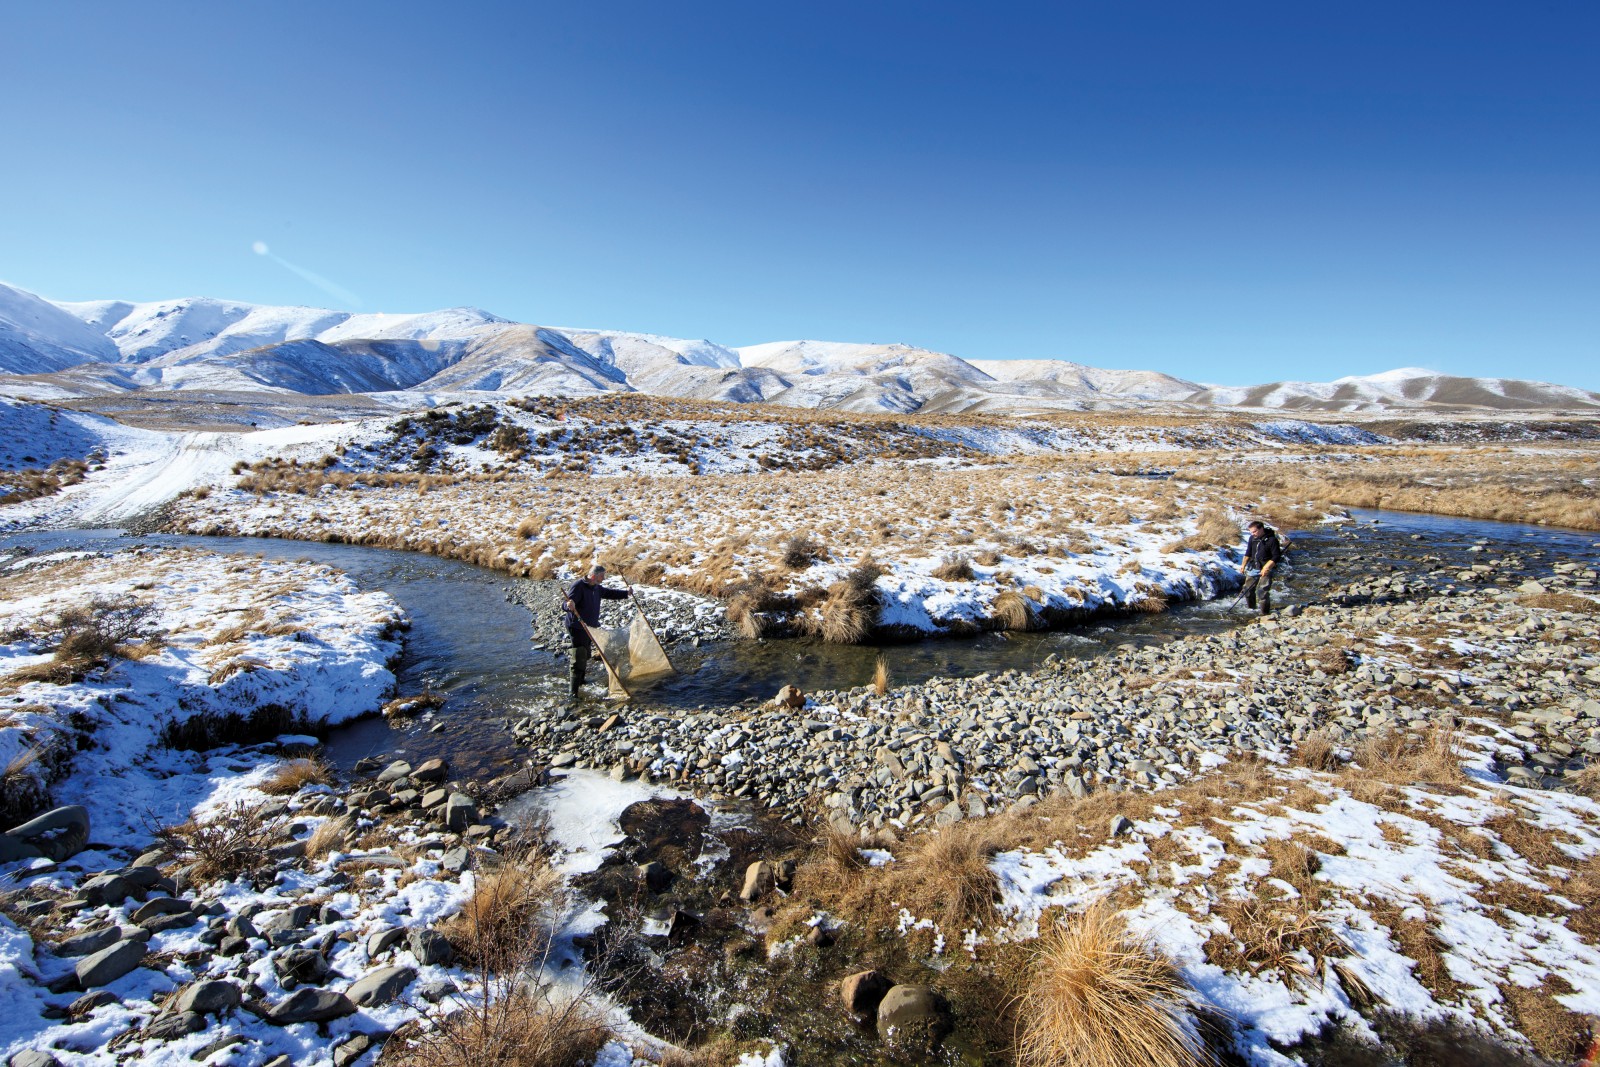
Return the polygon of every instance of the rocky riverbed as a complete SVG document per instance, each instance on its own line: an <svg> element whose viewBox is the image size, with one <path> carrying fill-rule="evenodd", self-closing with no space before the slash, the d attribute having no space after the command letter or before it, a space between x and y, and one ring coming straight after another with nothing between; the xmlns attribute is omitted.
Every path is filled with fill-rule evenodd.
<svg viewBox="0 0 1600 1067"><path fill-rule="evenodd" d="M931 681L878 694L869 688L785 694L768 706L677 715L653 714L647 707L597 710L580 704L541 711L511 724L539 767L596 767L621 779L641 774L755 802L788 818L821 818L844 828L900 831L1025 804L1040 794L1175 783L1231 751L1281 752L1317 730L1346 745L1370 733L1453 717L1480 718L1502 730L1501 770L1519 781L1556 785L1600 752L1600 641L1594 626L1596 571L1580 564L1560 565L1549 579L1497 585L1500 572L1517 570L1517 560L1503 560L1455 574L1447 590L1433 590L1414 577L1367 577L1330 592L1330 603L1289 610L1230 632L1186 637L1090 660L1053 658L1040 669Z"/></svg>

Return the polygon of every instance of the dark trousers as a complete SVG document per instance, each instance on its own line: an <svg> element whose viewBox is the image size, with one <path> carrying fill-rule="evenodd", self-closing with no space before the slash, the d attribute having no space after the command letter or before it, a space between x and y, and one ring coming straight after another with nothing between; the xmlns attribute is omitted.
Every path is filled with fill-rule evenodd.
<svg viewBox="0 0 1600 1067"><path fill-rule="evenodd" d="M571 691L574 696L578 695L586 679L587 669L592 653L592 644L587 634L580 631L569 631L572 644Z"/></svg>
<svg viewBox="0 0 1600 1067"><path fill-rule="evenodd" d="M1245 583L1246 600L1248 607L1253 610L1257 608L1258 594L1260 599L1260 610L1263 615L1271 613L1271 573L1263 574L1258 573L1249 577Z"/></svg>

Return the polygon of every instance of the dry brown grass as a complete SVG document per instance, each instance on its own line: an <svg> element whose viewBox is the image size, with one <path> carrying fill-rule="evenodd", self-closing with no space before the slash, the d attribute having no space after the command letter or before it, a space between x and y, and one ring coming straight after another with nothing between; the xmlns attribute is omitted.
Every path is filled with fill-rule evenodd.
<svg viewBox="0 0 1600 1067"><path fill-rule="evenodd" d="M1575 1063L1584 1058L1597 1036L1589 1019L1564 1007L1555 998L1559 996L1568 996L1575 992L1572 986L1558 976L1550 974L1540 987L1530 988L1509 984L1500 986L1500 992L1509 1008L1518 1031L1526 1037L1540 1055L1555 1063Z"/></svg>
<svg viewBox="0 0 1600 1067"><path fill-rule="evenodd" d="M402 1067L586 1067L612 1036L603 1012L584 995L560 1001L550 990L536 991L516 984L497 991L494 995L467 1001L467 1006L442 1017L429 1030L403 1030L390 1041L399 1048L392 1058L386 1045L384 1061Z"/></svg>
<svg viewBox="0 0 1600 1067"><path fill-rule="evenodd" d="M1359 770L1347 770L1342 783L1355 789L1353 778L1395 785L1428 784L1438 786L1460 786L1468 781L1456 751L1460 737L1453 724L1441 723L1430 726L1418 734L1409 734L1393 729L1371 733L1355 751L1354 762Z"/></svg>
<svg viewBox="0 0 1600 1067"><path fill-rule="evenodd" d="M1600 614L1600 600L1585 596L1555 592L1547 592L1519 598L1518 603L1528 607L1576 614L1591 615Z"/></svg>
<svg viewBox="0 0 1600 1067"><path fill-rule="evenodd" d="M265 794L282 796L295 794L308 785L333 785L334 779L331 769L318 758L299 758L283 762L259 787Z"/></svg>
<svg viewBox="0 0 1600 1067"><path fill-rule="evenodd" d="M557 922L566 899L562 876L535 854L518 855L493 870L475 872L474 892L461 911L444 925L444 932L469 963L479 967L497 969L518 953L542 954Z"/></svg>
<svg viewBox="0 0 1600 1067"><path fill-rule="evenodd" d="M1322 915L1310 909L1307 900L1276 901L1263 894L1271 892L1262 886L1262 891L1243 897L1228 898L1215 905L1213 912L1227 924L1230 934L1214 934L1204 946L1208 959L1232 969L1245 969L1251 972L1276 971L1289 981L1309 980L1315 976L1325 959L1347 953L1348 949L1331 931Z"/></svg>
<svg viewBox="0 0 1600 1067"><path fill-rule="evenodd" d="M886 696L890 687L890 675L886 657L880 653L876 659L873 678L872 687L876 695L880 697Z"/></svg>
<svg viewBox="0 0 1600 1067"><path fill-rule="evenodd" d="M946 556L931 572L932 577L945 581L958 582L972 582L975 576L970 558L961 553L953 553Z"/></svg>
<svg viewBox="0 0 1600 1067"><path fill-rule="evenodd" d="M1600 799L1600 763L1590 763L1569 779L1569 783L1574 791L1591 798Z"/></svg>
<svg viewBox="0 0 1600 1067"><path fill-rule="evenodd" d="M1450 975L1443 956L1449 947L1441 938L1435 926L1422 916L1407 913L1390 901L1368 899L1365 909L1378 923L1387 928L1400 950L1416 964L1415 976L1440 1002L1454 1002L1466 988Z"/></svg>
<svg viewBox="0 0 1600 1067"><path fill-rule="evenodd" d="M286 820L281 816L267 818L260 807L241 803L232 805L204 823L191 820L161 830L158 836L168 850L191 861L191 877L198 883L234 879L244 875L271 878L275 867L268 860L268 850L285 841Z"/></svg>
<svg viewBox="0 0 1600 1067"><path fill-rule="evenodd" d="M949 930L978 927L994 921L999 884L988 862L1000 849L989 828L980 821L964 821L919 838L910 856L890 866L893 890L917 917L930 917Z"/></svg>
<svg viewBox="0 0 1600 1067"><path fill-rule="evenodd" d="M1325 732L1319 731L1309 735L1298 744L1294 752L1294 762L1310 769L1322 772L1334 772L1341 766L1338 749L1330 735Z"/></svg>
<svg viewBox="0 0 1600 1067"><path fill-rule="evenodd" d="M1036 628L1036 618L1031 604L1022 594L1012 589L1006 589L1001 591L992 604L989 615L989 623L995 628L1008 631L1026 631Z"/></svg>
<svg viewBox="0 0 1600 1067"><path fill-rule="evenodd" d="M320 861L331 853L347 851L352 847L358 832L356 821L351 816L342 816L334 818L330 818L319 824L307 841L305 853L308 860L315 862Z"/></svg>
<svg viewBox="0 0 1600 1067"><path fill-rule="evenodd" d="M1020 1000L1016 1055L1018 1067L1197 1067L1215 1062L1199 1035L1192 1013L1196 995L1185 985L1172 962L1130 934L1122 918L1102 901L1066 924L1056 924L1042 932L1035 947L1028 985Z"/></svg>

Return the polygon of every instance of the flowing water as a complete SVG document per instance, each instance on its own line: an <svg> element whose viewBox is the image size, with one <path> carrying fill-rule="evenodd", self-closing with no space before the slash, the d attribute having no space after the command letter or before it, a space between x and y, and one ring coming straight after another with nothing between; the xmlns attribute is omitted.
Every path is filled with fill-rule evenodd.
<svg viewBox="0 0 1600 1067"><path fill-rule="evenodd" d="M126 538L118 530L76 530L19 534L0 538L0 549L13 546L37 552L76 548L109 549L135 543L183 546L320 562L342 569L364 589L383 589L403 607L413 621L397 671L403 695L431 688L447 697L442 707L414 721L392 723L376 717L338 728L328 738L329 760L345 767L368 755L445 756L461 777L488 777L521 765L522 754L503 727L506 720L561 702L566 688L566 661L533 647L529 611L506 597L519 580L472 565L416 553L314 542L156 535ZM1243 605L1227 599L1180 606L1164 614L1100 620L1062 631L938 639L882 647L829 645L802 639L673 646L671 653L680 673L637 695L647 705L674 711L768 700L785 683L809 690L846 688L870 683L880 650L888 661L892 685L1036 666L1049 655L1092 657L1124 643L1148 643L1238 626L1250 618ZM1541 577L1563 560L1600 566L1600 542L1593 533L1406 513L1356 512L1351 521L1295 534L1284 575L1275 584L1275 607L1317 602L1354 582L1400 578L1414 588L1447 585L1474 563L1498 560L1497 581Z"/></svg>

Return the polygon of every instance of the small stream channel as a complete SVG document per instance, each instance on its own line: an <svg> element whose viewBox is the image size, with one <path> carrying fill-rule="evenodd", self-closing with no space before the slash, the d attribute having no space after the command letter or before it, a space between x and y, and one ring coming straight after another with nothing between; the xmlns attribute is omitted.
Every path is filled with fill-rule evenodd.
<svg viewBox="0 0 1600 1067"><path fill-rule="evenodd" d="M0 546L39 552L70 549L111 549L133 544L175 545L326 563L345 571L364 589L384 589L413 620L398 671L400 693L413 694L429 687L447 697L443 707L410 723L371 718L336 729L328 738L328 758L345 769L365 756L403 754L413 761L443 755L462 778L490 777L522 765L522 754L503 727L505 720L564 699L566 660L533 648L529 610L507 597L520 580L466 563L396 550L268 539L152 535L126 538L119 530L73 530L17 534L0 538ZM1476 562L1497 561L1497 580L1539 578L1563 560L1600 565L1600 539L1590 532L1392 512L1354 512L1350 521L1295 534L1286 573L1274 593L1278 609L1319 601L1354 584L1400 581L1412 589L1459 584L1456 575ZM1165 614L1103 619L1064 631L939 639L883 647L894 685L1036 666L1049 655L1092 657L1124 643L1150 643L1242 625L1250 615L1227 599L1179 606ZM790 639L675 646L670 650L681 673L638 695L649 706L682 710L721 707L768 699L785 683L807 689L842 689L870 682L880 648Z"/></svg>

